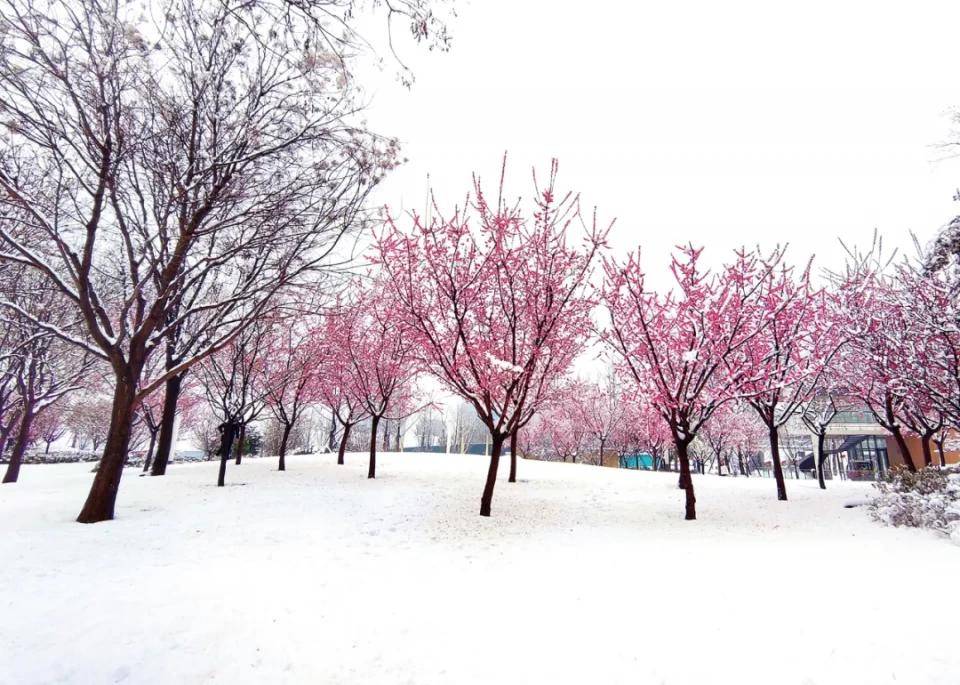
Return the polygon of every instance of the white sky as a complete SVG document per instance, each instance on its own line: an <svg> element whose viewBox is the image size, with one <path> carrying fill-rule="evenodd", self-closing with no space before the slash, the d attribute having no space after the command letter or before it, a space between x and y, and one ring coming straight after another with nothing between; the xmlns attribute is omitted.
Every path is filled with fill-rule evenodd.
<svg viewBox="0 0 960 685"><path fill-rule="evenodd" d="M442 205L462 201L474 169L494 184L502 153L509 150L514 194L529 194L529 167L545 168L552 156L560 160L560 185L579 190L586 206L597 205L601 217L618 219L610 240L616 253L642 246L645 266L655 278L663 275L671 246L690 240L721 260L737 245L789 241L795 261L815 252L822 267L842 262L837 236L854 243L868 243L875 227L890 245L908 246L910 229L925 240L960 210L952 198L960 182L960 160L940 161L951 127L949 113L960 104L956 29L960 22L960 2L810 1L798 4L739 0L642 3L602 0L589 3L539 0L477 0L459 3L452 52L440 55L403 47L400 54L415 70L418 80L410 91L394 83L388 69L368 91L372 102L366 118L377 131L400 137L408 163L385 182L378 199L395 209L425 206L427 175Z"/></svg>

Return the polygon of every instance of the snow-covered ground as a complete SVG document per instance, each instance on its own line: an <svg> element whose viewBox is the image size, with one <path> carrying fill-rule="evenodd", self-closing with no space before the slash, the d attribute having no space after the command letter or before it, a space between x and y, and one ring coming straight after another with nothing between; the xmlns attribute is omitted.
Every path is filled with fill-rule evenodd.
<svg viewBox="0 0 960 685"><path fill-rule="evenodd" d="M791 503L777 503L772 480L697 477L700 521L685 523L675 475L521 461L518 484L498 483L492 519L477 516L485 462L481 456L380 454L378 480L367 481L365 455L351 454L346 467L336 467L334 455L291 456L286 473L276 472L276 459L251 460L228 469L228 488L215 488L216 463L174 464L164 478L141 478L131 469L123 477L116 521L88 526L73 523L91 480L90 464L24 467L19 484L0 486L0 683L619 683L908 684L960 682L960 651L954 648L960 605L960 548L928 532L885 528L869 521L864 508L844 509L842 503L867 494L869 486L834 482L822 493L812 481L788 481Z"/></svg>

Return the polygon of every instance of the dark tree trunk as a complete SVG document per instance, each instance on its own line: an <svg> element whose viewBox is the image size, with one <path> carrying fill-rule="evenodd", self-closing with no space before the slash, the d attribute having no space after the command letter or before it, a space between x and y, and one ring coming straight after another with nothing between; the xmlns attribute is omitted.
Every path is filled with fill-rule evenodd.
<svg viewBox="0 0 960 685"><path fill-rule="evenodd" d="M151 466L157 435L155 432L151 432L149 445L147 453L145 457L143 471L145 473L149 471Z"/></svg>
<svg viewBox="0 0 960 685"><path fill-rule="evenodd" d="M512 483L516 482L517 462L517 436L518 430L515 430L510 437L510 469L508 481Z"/></svg>
<svg viewBox="0 0 960 685"><path fill-rule="evenodd" d="M942 440L935 441L938 452L939 459L941 468L946 466L944 449ZM2 447L0 447L0 454L2 454ZM2 446L1 442L0 446Z"/></svg>
<svg viewBox="0 0 960 685"><path fill-rule="evenodd" d="M126 378L117 378L111 413L111 420L103 453L90 491L83 507L77 519L79 523L94 523L113 519L116 498L128 450L132 424L136 389L140 375L139 370L128 370Z"/></svg>
<svg viewBox="0 0 960 685"><path fill-rule="evenodd" d="M820 489L826 489L824 474L824 466L826 459L826 455L824 454L825 444L825 434L821 433L817 435L817 443L818 447L817 452L817 476Z"/></svg>
<svg viewBox="0 0 960 685"><path fill-rule="evenodd" d="M234 441L235 424L229 422L224 429L221 438L221 443L219 451L221 456L218 475L217 487L224 487L226 470L230 455L231 447Z"/></svg>
<svg viewBox="0 0 960 685"><path fill-rule="evenodd" d="M401 442L401 421L397 419L396 423L395 440L395 449L398 453L402 451Z"/></svg>
<svg viewBox="0 0 960 685"><path fill-rule="evenodd" d="M34 417L33 407L25 407L21 414L20 423L5 474L2 483L16 483L22 462L29 440L30 431Z"/></svg>
<svg viewBox="0 0 960 685"><path fill-rule="evenodd" d="M685 492L685 520L696 520L696 501L693 482L690 470L690 463L687 449L689 444L681 439L675 442L677 450L678 458L680 466L680 481Z"/></svg>
<svg viewBox="0 0 960 685"><path fill-rule="evenodd" d="M371 435L369 456L368 479L372 479L375 478L376 468L376 452L377 434L379 423L382 417L374 415L371 419Z"/></svg>
<svg viewBox="0 0 960 685"><path fill-rule="evenodd" d="M905 466L911 473L915 473L917 469L914 463L905 439L899 426L896 426L890 430L901 453L901 456Z"/></svg>
<svg viewBox="0 0 960 685"><path fill-rule="evenodd" d="M932 466L932 452L930 443L931 441L932 435L928 433L923 433L921 437L922 452L924 460L924 466L928 467Z"/></svg>
<svg viewBox="0 0 960 685"><path fill-rule="evenodd" d="M337 465L344 465L344 457L349 435L354 424L348 423L343 426L343 432L339 446Z"/></svg>
<svg viewBox="0 0 960 685"><path fill-rule="evenodd" d="M489 517L491 514L492 500L497 476L498 466L504 440L504 436L492 436L492 447L488 469L487 477L481 499L480 515Z"/></svg>
<svg viewBox="0 0 960 685"><path fill-rule="evenodd" d="M777 489L777 496L779 501L788 501L783 470L779 450L779 438L777 428L768 426L769 434L769 439Z"/></svg>
<svg viewBox="0 0 960 685"><path fill-rule="evenodd" d="M605 439L600 439L599 444L599 450L598 465L602 467L603 465L603 457L605 445Z"/></svg>
<svg viewBox="0 0 960 685"><path fill-rule="evenodd" d="M49 454L50 448L52 441L45 441L45 454ZM0 448L0 454L2 454L2 448Z"/></svg>
<svg viewBox="0 0 960 685"><path fill-rule="evenodd" d="M245 423L241 423L239 429L237 440L235 464L240 466L244 449L246 425Z"/></svg>
<svg viewBox="0 0 960 685"><path fill-rule="evenodd" d="M278 470L285 471L285 459L289 435L292 428L292 424L285 424L281 440L279 455L279 461Z"/></svg>
<svg viewBox="0 0 960 685"><path fill-rule="evenodd" d="M151 466L151 476L164 476L171 455L176 417L177 405L184 377L183 375L177 375L167 380L165 386L165 392L159 431L159 436L156 455Z"/></svg>
<svg viewBox="0 0 960 685"><path fill-rule="evenodd" d="M390 434L389 427L389 420L384 422L384 427L382 439L382 451L386 452L390 450L389 438Z"/></svg>

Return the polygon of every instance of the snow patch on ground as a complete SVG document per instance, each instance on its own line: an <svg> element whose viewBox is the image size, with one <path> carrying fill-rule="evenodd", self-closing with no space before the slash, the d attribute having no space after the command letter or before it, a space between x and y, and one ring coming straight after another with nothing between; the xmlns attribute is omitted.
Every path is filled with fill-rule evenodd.
<svg viewBox="0 0 960 685"><path fill-rule="evenodd" d="M940 592L935 603L909 599L960 576L958 548L926 531L887 528L869 521L865 508L845 509L844 503L867 496L869 485L832 482L823 493L814 481L787 481L791 502L777 502L773 480L697 476L699 522L684 522L676 475L521 461L517 485L499 481L491 519L477 516L486 460L476 455L379 454L377 480L367 481L365 456L351 453L346 466L336 467L334 455L290 456L286 472L277 472L275 459L252 459L228 468L228 488L215 488L216 463L174 464L164 478L137 478L135 469L125 472L115 522L86 526L73 523L92 478L89 464L24 466L20 484L0 486L0 683L579 683L912 684L957 682L960 658L956 649L929 649L926 635L952 635L960 609L958 593Z"/></svg>

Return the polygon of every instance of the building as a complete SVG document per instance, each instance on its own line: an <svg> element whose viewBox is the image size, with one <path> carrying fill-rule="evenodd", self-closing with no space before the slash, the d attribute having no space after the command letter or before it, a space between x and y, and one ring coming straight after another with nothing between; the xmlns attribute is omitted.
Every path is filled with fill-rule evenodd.
<svg viewBox="0 0 960 685"><path fill-rule="evenodd" d="M849 478L853 480L878 480L892 467L901 466L905 463L902 454L893 437L877 423L869 410L852 408L848 405L838 412L828 426L826 436L826 448L825 477ZM804 443L809 441L809 447L800 447L796 456L796 470L809 477L815 477L814 453L816 449L816 438L799 418L789 422L784 433L784 442ZM922 446L919 436L905 435L905 440L913 462L918 468L923 465ZM947 449L943 452L946 464L960 463L960 451ZM939 465L939 453L934 445L933 450L933 462Z"/></svg>

